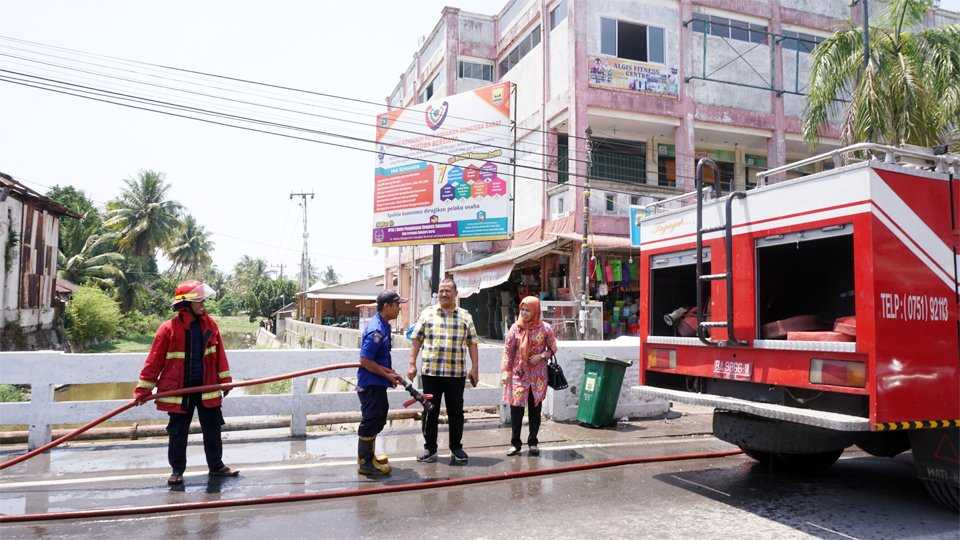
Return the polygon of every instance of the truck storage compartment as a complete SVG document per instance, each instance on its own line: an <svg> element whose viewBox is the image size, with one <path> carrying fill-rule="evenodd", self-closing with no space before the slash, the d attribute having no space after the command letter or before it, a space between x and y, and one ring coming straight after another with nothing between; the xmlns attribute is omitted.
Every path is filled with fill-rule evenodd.
<svg viewBox="0 0 960 540"><path fill-rule="evenodd" d="M681 252L651 256L650 303L650 335L661 336L686 336L695 335L696 323L696 313L690 310L696 308L696 253L694 249ZM710 248L704 248L702 273L707 274L711 273ZM709 283L702 284L704 305L709 306ZM665 320L665 316L672 316L676 322L672 325ZM682 326L689 331L679 330Z"/></svg>
<svg viewBox="0 0 960 540"><path fill-rule="evenodd" d="M757 339L786 339L804 341L855 341L854 282L853 229L851 223L768 237L757 240L756 274L757 282Z"/></svg>

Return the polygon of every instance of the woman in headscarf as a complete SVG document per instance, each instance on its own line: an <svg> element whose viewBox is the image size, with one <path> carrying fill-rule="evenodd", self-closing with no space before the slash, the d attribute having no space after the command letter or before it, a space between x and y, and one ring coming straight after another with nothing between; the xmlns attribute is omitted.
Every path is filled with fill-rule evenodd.
<svg viewBox="0 0 960 540"><path fill-rule="evenodd" d="M541 320L541 308L539 299L528 295L520 303L518 320L512 325L506 337L503 357L501 365L501 381L504 387L503 401L510 405L512 434L511 447L507 453L508 457L521 454L521 440L520 435L525 406L527 407L529 423L529 433L528 437L529 455L538 456L539 452L537 436L541 419L541 407L547 391L547 362L557 350L556 338L551 326Z"/></svg>

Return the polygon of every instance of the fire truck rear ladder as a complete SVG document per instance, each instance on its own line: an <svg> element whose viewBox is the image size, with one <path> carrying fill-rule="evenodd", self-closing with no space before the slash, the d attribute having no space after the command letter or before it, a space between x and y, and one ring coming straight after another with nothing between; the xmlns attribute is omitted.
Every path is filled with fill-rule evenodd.
<svg viewBox="0 0 960 540"><path fill-rule="evenodd" d="M715 227L703 228L703 179L702 174L704 165L711 167L714 173L713 191L717 199L721 197L719 168L715 162L708 158L701 158L696 165L695 186L697 197L696 250L696 279L697 317L698 323L697 336L704 344L712 346L727 346L746 345L745 341L736 339L734 325L732 216L732 204L734 199L745 198L746 194L742 191L733 191L725 197L725 219L723 224ZM724 273L703 274L703 235L720 231L724 231L724 242L726 269ZM723 280L726 287L726 321L714 321L706 320L709 307L705 306L702 283ZM727 339L724 341L712 340L709 335L710 328L723 328L727 329Z"/></svg>

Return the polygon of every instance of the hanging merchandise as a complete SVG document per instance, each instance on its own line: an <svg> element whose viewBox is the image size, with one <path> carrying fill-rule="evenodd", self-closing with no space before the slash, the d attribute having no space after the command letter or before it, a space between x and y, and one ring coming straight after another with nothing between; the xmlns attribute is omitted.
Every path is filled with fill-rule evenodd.
<svg viewBox="0 0 960 540"><path fill-rule="evenodd" d="M597 295L600 297L605 297L609 294L609 290L607 285L605 282L601 282L599 286L598 285L598 290Z"/></svg>
<svg viewBox="0 0 960 540"><path fill-rule="evenodd" d="M616 259L610 262L612 272L611 281L619 284L622 280L622 260Z"/></svg>
<svg viewBox="0 0 960 540"><path fill-rule="evenodd" d="M632 272L631 271L631 264L627 263L622 265L622 286L625 288L629 288L630 285Z"/></svg>
<svg viewBox="0 0 960 540"><path fill-rule="evenodd" d="M613 274L611 265L609 261L604 264L604 270L605 282L613 282Z"/></svg>
<svg viewBox="0 0 960 540"><path fill-rule="evenodd" d="M603 275L603 268L600 259L594 256L595 263L594 268L595 275L595 279L597 282L601 282L604 280Z"/></svg>
<svg viewBox="0 0 960 540"><path fill-rule="evenodd" d="M635 279L639 280L640 273L639 272L639 261L634 261L630 263L630 273Z"/></svg>

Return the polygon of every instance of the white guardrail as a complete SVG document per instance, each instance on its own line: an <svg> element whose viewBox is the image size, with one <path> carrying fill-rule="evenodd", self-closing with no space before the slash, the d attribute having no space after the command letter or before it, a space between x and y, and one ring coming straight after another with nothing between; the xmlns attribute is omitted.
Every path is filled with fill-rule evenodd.
<svg viewBox="0 0 960 540"><path fill-rule="evenodd" d="M29 425L28 446L33 449L51 440L51 425L84 423L123 404L128 400L54 401L54 385L100 383L135 382L144 363L145 353L69 354L56 351L0 353L0 382L7 384L26 384L31 386L31 400L27 402L0 403L0 425ZM559 392L549 391L544 407L545 414L558 421L572 420L576 417L577 397L583 370L582 355L586 353L600 354L634 362L626 374L617 411L617 416L651 416L667 412L667 403L636 396L630 389L638 379L637 359L639 352L639 339L622 338L613 342L562 342L557 356L570 383L570 388ZM360 410L355 392L308 393L308 377L294 378L291 394L249 395L233 394L224 401L223 410L226 417L291 416L291 436L305 436L308 414ZM285 350L232 350L227 352L234 380L258 378L333 364L358 361L358 349ZM501 404L501 388L481 385L476 388L468 388L463 399L466 406L491 406ZM480 346L480 373L498 373L502 351L501 346ZM162 420L167 417L150 404L131 409L118 416L117 420ZM402 389L388 392L391 408L399 408L409 396ZM409 356L409 349L394 349L394 365L405 369ZM318 376L355 376L355 371L324 372Z"/></svg>

